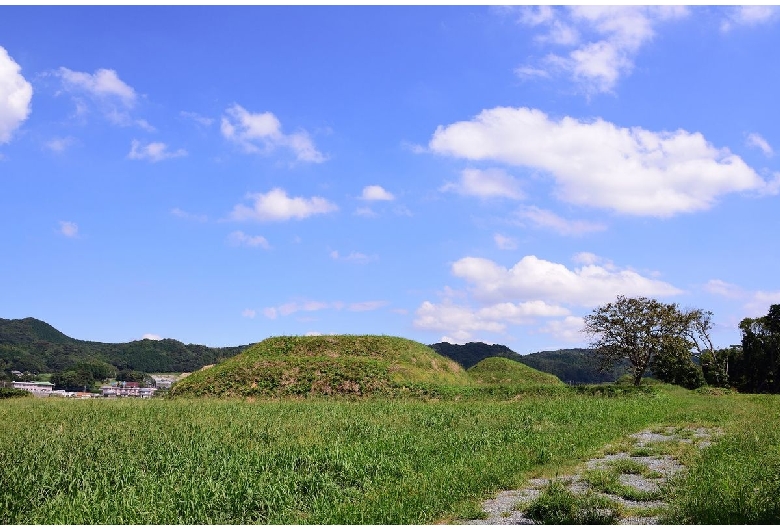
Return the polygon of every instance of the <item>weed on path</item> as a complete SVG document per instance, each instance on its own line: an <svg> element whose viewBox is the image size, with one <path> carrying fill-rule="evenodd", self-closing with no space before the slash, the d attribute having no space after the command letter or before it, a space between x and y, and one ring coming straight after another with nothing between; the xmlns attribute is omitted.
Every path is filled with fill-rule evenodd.
<svg viewBox="0 0 780 530"><path fill-rule="evenodd" d="M572 475L529 479L527 487L518 490L504 491L481 505L487 517L461 522L467 524L507 525L520 524L658 524L659 516L667 506L668 480L685 469L685 462L697 451L711 444L712 438L722 433L716 429L667 427L662 429L644 431L631 435L626 441L606 447L600 457L589 460Z"/></svg>

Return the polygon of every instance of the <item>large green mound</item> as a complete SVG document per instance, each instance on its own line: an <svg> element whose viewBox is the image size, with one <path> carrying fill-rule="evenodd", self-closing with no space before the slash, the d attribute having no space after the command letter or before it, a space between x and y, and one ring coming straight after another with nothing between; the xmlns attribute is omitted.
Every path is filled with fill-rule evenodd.
<svg viewBox="0 0 780 530"><path fill-rule="evenodd" d="M501 357L489 357L481 361L469 369L468 373L477 383L486 384L509 385L550 385L563 386L564 384L559 378L553 375L539 371L514 360Z"/></svg>
<svg viewBox="0 0 780 530"><path fill-rule="evenodd" d="M308 337L295 336L273 337L251 346L243 352L216 365L202 369L179 381L171 390L172 396L260 396L397 394L405 389L417 390L437 386L472 386L472 380L461 366L420 343L398 337L341 335Z"/></svg>

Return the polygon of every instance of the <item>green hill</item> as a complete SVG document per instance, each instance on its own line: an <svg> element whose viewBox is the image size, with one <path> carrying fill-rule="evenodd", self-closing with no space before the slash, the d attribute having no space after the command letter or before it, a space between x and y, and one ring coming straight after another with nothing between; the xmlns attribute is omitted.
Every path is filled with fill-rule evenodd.
<svg viewBox="0 0 780 530"><path fill-rule="evenodd" d="M597 367L592 361L590 350L580 348L538 352L524 355L520 355L506 346L495 344L491 345L479 342L471 342L463 345L444 343L433 344L430 347L439 353L457 362L468 369L485 359L492 357L500 357L513 360L540 371L554 375L563 382L570 384L587 384L609 382L614 382L619 377L628 372L625 363L608 372L600 372Z"/></svg>
<svg viewBox="0 0 780 530"><path fill-rule="evenodd" d="M18 319L0 319L0 372L18 371L36 373L48 373L66 370L79 363L87 361L101 361L112 365L118 369L130 369L149 373L158 372L189 372L232 356L244 350L247 346L216 348L192 344L187 344L171 339L155 341L147 339L125 343L104 343L78 340L67 336L45 322L34 318Z"/></svg>
<svg viewBox="0 0 780 530"><path fill-rule="evenodd" d="M506 346L495 344L488 344L481 342L471 342L462 345L444 342L428 345L438 353L444 356L454 360L467 369L472 367L484 359L491 357L502 357L516 360L521 356Z"/></svg>
<svg viewBox="0 0 780 530"><path fill-rule="evenodd" d="M610 371L601 373L593 361L590 350L580 348L538 352L520 356L519 361L537 370L556 375L560 380L570 384L592 384L616 381L621 376L628 372L626 363L620 364Z"/></svg>
<svg viewBox="0 0 780 530"><path fill-rule="evenodd" d="M171 391L172 396L222 396L358 395L395 394L405 388L413 390L434 386L472 386L472 380L460 365L419 343L398 337L359 335L309 337L291 336L269 338L250 347L239 355L194 373L175 384Z"/></svg>
<svg viewBox="0 0 780 530"><path fill-rule="evenodd" d="M536 370L517 361L501 357L488 357L467 370L467 372L477 383L484 384L511 385L515 386L522 385L552 385L563 386L564 384L559 378L553 375Z"/></svg>

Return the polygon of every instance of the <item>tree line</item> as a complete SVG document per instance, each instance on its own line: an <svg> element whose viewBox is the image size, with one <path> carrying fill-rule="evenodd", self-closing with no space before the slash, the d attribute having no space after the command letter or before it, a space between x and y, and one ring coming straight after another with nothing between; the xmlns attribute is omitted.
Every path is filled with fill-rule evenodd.
<svg viewBox="0 0 780 530"><path fill-rule="evenodd" d="M609 370L619 363L627 363L634 383L638 386L649 370L656 379L692 389L706 385L733 389L749 393L780 393L780 304L771 305L766 316L755 318L744 318L739 325L742 335L741 344L718 349L712 344L713 313L700 309L682 309L675 303L663 303L651 298L618 296L616 300L596 308L584 318L585 326L582 330L589 338L592 355L601 370Z"/></svg>

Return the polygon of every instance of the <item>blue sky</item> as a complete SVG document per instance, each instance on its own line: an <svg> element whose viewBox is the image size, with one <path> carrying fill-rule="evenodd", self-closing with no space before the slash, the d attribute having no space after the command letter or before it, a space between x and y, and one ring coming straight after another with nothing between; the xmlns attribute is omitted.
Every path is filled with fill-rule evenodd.
<svg viewBox="0 0 780 530"><path fill-rule="evenodd" d="M780 10L762 6L749 8L713 7L614 8L364 7L0 7L0 318L40 317L72 337L113 343L155 336L217 346L244 344L283 334L371 333L405 336L425 343L482 341L506 344L519 353L585 345L581 317L620 294L649 297L714 311L716 346L738 343L741 318L766 314L770 303L780 303L780 247L773 237L780 223L780 131L775 110L780 81L772 50L780 50Z"/></svg>

